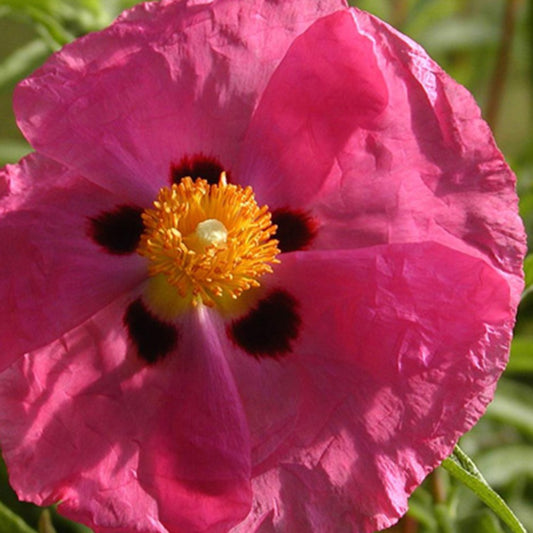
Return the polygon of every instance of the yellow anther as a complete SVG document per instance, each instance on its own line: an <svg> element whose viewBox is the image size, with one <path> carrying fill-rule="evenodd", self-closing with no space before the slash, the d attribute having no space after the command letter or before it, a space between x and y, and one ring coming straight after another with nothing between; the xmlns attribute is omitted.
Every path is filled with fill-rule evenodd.
<svg viewBox="0 0 533 533"><path fill-rule="evenodd" d="M145 228L137 252L149 260L149 275L153 277L152 306L161 308L164 315L177 314L190 305L196 305L200 302L213 307L219 299L237 299L244 291L260 285L258 279L266 273L272 272L272 264L277 263L278 243L273 237L277 228L272 223L268 206L258 207L251 188L226 183L226 174L222 173L219 184L211 185L204 179L183 178L179 183L161 189L151 209L146 209L142 216ZM180 299L173 305L173 299Z"/></svg>

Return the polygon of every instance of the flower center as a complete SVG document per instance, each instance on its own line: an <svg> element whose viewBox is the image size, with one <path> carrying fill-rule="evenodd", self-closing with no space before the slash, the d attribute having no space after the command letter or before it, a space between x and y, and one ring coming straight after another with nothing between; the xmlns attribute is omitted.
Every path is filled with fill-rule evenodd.
<svg viewBox="0 0 533 533"><path fill-rule="evenodd" d="M267 206L258 207L251 188L226 183L225 174L222 173L219 183L211 185L204 179L183 178L179 184L161 188L152 208L146 209L142 215L145 229L137 249L138 254L149 259L148 272L152 278L152 304L157 308L163 308L163 314L175 314L189 304L196 305L200 302L211 307L228 297L235 300L246 290L260 285L258 279L264 274L272 271L272 264L279 262L275 257L279 252L277 240L272 238L277 228L271 221L271 216ZM179 303L169 304L169 299L180 299Z"/></svg>

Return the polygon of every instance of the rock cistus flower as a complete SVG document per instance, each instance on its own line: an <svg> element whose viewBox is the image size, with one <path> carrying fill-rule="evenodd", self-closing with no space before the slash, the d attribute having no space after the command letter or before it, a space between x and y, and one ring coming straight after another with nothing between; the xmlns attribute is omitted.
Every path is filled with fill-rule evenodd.
<svg viewBox="0 0 533 533"><path fill-rule="evenodd" d="M369 532L389 526L405 512L408 495L452 449L457 440L483 414L506 362L516 307L522 287L521 261L526 247L514 189L515 182L471 96L443 72L418 45L374 17L336 0L163 1L134 6L108 28L67 45L17 87L14 102L19 126L36 151L0 173L0 348L0 440L12 484L20 498L44 505L60 502L59 511L101 533L290 532Z"/></svg>

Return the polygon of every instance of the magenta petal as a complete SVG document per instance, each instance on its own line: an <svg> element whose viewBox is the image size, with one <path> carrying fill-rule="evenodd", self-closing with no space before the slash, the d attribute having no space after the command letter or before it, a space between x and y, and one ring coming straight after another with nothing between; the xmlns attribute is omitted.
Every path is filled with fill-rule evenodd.
<svg viewBox="0 0 533 533"><path fill-rule="evenodd" d="M369 36L357 32L353 15L350 11L342 11L319 20L294 42L278 68L272 76L253 117L246 137L240 173L243 180L252 184L260 199L272 206L306 207L320 189L340 151L356 130L373 125L388 101L387 88L373 51L373 41Z"/></svg>
<svg viewBox="0 0 533 533"><path fill-rule="evenodd" d="M142 455L139 465L139 480L155 496L160 506L160 519L170 531L211 532L225 532L245 518L249 510L252 498L250 483L250 446L247 424L241 402L226 360L226 346L222 344L224 332L217 317L204 307L191 315L181 329L183 333L178 353L169 355L177 359L170 368L160 370L167 373L166 379L153 384L159 387L163 381L167 388L165 402L159 402L155 423L158 430L147 436L145 446L154 452Z"/></svg>
<svg viewBox="0 0 533 533"><path fill-rule="evenodd" d="M178 531L214 533L227 530L246 516L251 502L249 436L239 397L227 367L216 327L207 314L200 313L183 325L180 348L157 365L148 368L133 352L120 325L127 301L122 299L49 346L27 356L0 375L0 440L12 483L20 498L46 505L61 500L60 511L72 519L84 522L99 532L141 531L148 533Z"/></svg>
<svg viewBox="0 0 533 533"><path fill-rule="evenodd" d="M97 215L100 211L113 208L120 200L108 192L69 171L59 164L38 155L30 155L18 165L11 165L0 171L10 191L0 201L0 239L3 251L0 266L0 367L5 367L24 352L46 345L81 323L121 294L130 291L145 278L145 266L140 256L118 257L105 253L88 236L89 217Z"/></svg>
<svg viewBox="0 0 533 533"><path fill-rule="evenodd" d="M487 259L500 270L511 274L510 282L520 277L522 257L525 251L524 230L518 214L514 175L505 162L472 96L454 81L416 44L377 18L356 9L333 14L318 21L294 42L271 79L254 115L246 138L241 171L243 178L253 185L259 199L272 207L301 208L308 211L320 228L311 246L316 249L349 249L388 243L432 241Z"/></svg>
<svg viewBox="0 0 533 533"><path fill-rule="evenodd" d="M345 252L311 252L288 254L276 272L276 279L300 304L303 326L293 351L277 361L263 360L259 363L244 355L232 365L250 424L254 470L254 510L238 531L256 531L252 525L264 519L274 525L264 531L350 531L371 532L388 526L406 511L408 495L437 464L450 453L459 436L478 420L491 398L498 378L506 363L516 307L506 280L485 262L431 242L382 246ZM274 399L283 397L282 410Z"/></svg>
<svg viewBox="0 0 533 533"><path fill-rule="evenodd" d="M168 180L170 165L188 154L202 152L218 157L226 168L234 166L239 144L257 101L271 73L296 35L303 31L319 16L345 6L344 0L305 0L278 3L248 0L244 2L210 2L199 5L178 1L142 4L128 12L109 28L82 38L67 46L18 87L15 96L15 107L19 125L31 144L40 152L79 170L97 183L111 186L125 198L136 200L148 191L154 193Z"/></svg>

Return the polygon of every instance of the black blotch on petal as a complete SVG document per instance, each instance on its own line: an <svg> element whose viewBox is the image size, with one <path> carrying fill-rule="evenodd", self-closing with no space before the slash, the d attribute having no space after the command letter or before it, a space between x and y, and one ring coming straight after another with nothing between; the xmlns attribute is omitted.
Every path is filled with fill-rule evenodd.
<svg viewBox="0 0 533 533"><path fill-rule="evenodd" d="M279 241L278 247L281 252L287 252L301 250L307 248L316 236L317 230L316 222L304 211L281 208L272 211L272 223L278 226L274 238Z"/></svg>
<svg viewBox="0 0 533 533"><path fill-rule="evenodd" d="M284 291L276 290L260 301L248 314L232 323L228 329L229 336L239 346L248 353L258 358L268 357L275 358L285 355L292 350L292 343L298 336L301 324L301 320L298 311L298 303L291 295Z"/></svg>
<svg viewBox="0 0 533 533"><path fill-rule="evenodd" d="M194 180L198 178L204 179L210 184L218 184L221 173L225 170L221 163L214 157L206 156L202 154L197 154L192 156L186 156L181 159L179 163L171 165L170 175L171 183L178 184L183 177L190 177ZM230 175L226 170L226 179L230 183Z"/></svg>
<svg viewBox="0 0 533 533"><path fill-rule="evenodd" d="M130 338L137 350L138 356L150 365L154 364L161 360L173 350L176 348L178 341L178 331L175 326L162 321L152 315L141 300L137 299L128 306L123 320L128 332Z"/></svg>
<svg viewBox="0 0 533 533"><path fill-rule="evenodd" d="M122 255L131 253L135 251L139 243L144 227L141 215L144 209L135 206L123 205L117 207L111 211L104 212L97 216L89 219L90 224L89 229L89 234L93 241L100 245L108 252L112 254Z"/></svg>

